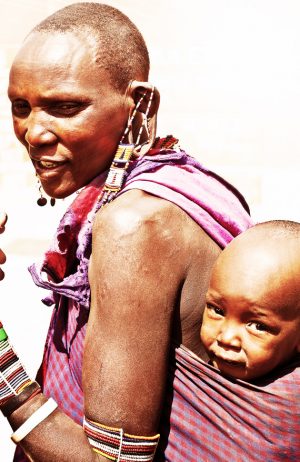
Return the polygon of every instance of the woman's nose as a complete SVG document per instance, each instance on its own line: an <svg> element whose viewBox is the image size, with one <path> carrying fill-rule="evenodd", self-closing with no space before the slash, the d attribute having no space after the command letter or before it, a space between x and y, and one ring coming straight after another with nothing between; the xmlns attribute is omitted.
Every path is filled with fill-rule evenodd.
<svg viewBox="0 0 300 462"><path fill-rule="evenodd" d="M57 138L55 134L49 129L49 125L45 117L43 117L40 113L36 112L31 112L27 120L27 125L25 135L25 140L28 145L32 147L39 147L45 144L53 144Z"/></svg>

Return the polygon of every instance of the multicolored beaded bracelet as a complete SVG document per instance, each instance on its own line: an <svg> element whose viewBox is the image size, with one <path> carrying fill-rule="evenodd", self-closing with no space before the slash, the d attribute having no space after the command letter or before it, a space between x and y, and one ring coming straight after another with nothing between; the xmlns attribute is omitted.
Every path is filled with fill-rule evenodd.
<svg viewBox="0 0 300 462"><path fill-rule="evenodd" d="M153 460L160 436L159 434L149 437L132 435L125 433L122 429L110 427L97 423L84 417L83 428L94 451L113 461L122 462L150 462Z"/></svg>
<svg viewBox="0 0 300 462"><path fill-rule="evenodd" d="M1 411L5 417L9 417L14 411L18 409L24 404L33 398L37 395L41 393L41 388L37 382L32 382L25 386L19 394L10 398L4 402L1 406Z"/></svg>
<svg viewBox="0 0 300 462"><path fill-rule="evenodd" d="M3 341L7 339L8 337L5 330L4 331L3 325L0 321L0 341Z"/></svg>
<svg viewBox="0 0 300 462"><path fill-rule="evenodd" d="M11 345L1 322L0 323L0 408L10 399L19 395L26 387L32 383L32 382Z"/></svg>

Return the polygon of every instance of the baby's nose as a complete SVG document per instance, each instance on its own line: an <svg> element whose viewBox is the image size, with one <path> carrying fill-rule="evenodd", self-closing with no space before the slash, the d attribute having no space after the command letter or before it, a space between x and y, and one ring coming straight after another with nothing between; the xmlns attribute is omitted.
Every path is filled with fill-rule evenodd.
<svg viewBox="0 0 300 462"><path fill-rule="evenodd" d="M235 324L230 324L225 322L222 327L217 337L218 344L223 347L238 350L241 348L241 338L238 326Z"/></svg>

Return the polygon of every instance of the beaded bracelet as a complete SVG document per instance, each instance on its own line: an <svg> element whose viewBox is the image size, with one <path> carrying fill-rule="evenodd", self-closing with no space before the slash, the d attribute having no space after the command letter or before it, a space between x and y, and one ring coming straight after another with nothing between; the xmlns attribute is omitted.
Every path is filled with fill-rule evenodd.
<svg viewBox="0 0 300 462"><path fill-rule="evenodd" d="M8 417L16 410L35 396L41 392L41 388L37 382L31 382L30 384L23 388L21 392L17 395L10 398L4 402L1 406L1 410L4 416Z"/></svg>
<svg viewBox="0 0 300 462"><path fill-rule="evenodd" d="M1 322L0 323L0 408L10 399L19 395L26 387L32 383L32 382L11 345Z"/></svg>
<svg viewBox="0 0 300 462"><path fill-rule="evenodd" d="M124 433L123 429L109 427L90 420L84 417L83 428L94 451L113 461L122 462L150 462L153 460L160 436L159 434L150 437L138 436Z"/></svg>

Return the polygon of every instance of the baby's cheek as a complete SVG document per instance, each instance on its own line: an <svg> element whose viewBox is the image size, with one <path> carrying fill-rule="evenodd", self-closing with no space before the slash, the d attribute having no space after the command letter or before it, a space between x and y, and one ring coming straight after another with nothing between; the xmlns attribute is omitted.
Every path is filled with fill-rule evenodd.
<svg viewBox="0 0 300 462"><path fill-rule="evenodd" d="M212 342L212 336L210 330L204 321L200 330L200 338L204 346L208 348Z"/></svg>
<svg viewBox="0 0 300 462"><path fill-rule="evenodd" d="M273 362L273 352L266 348L261 347L254 344L255 345L247 345L246 353L248 360L248 362L251 367L264 368L268 365L268 364Z"/></svg>

